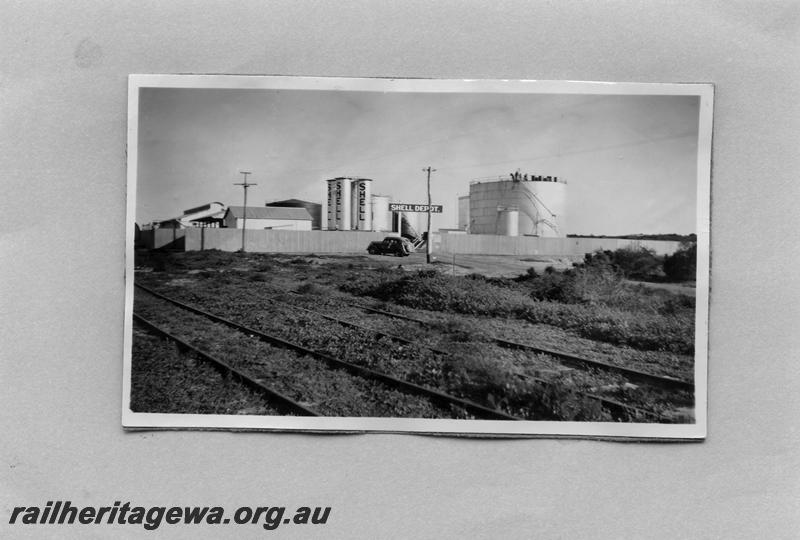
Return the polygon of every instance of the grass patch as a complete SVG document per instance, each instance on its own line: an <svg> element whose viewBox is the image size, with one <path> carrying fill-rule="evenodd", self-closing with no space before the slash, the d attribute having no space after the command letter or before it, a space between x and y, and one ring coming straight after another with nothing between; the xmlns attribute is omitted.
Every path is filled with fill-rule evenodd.
<svg viewBox="0 0 800 540"><path fill-rule="evenodd" d="M562 273L550 272L540 276L528 274L517 280L493 280L471 276L451 276L428 270L407 274L369 272L339 287L347 293L373 297L383 301L428 310L494 317L522 319L534 323L547 324L574 331L583 337L644 350L660 350L688 354L694 353L694 301L688 297L682 298L667 292L627 286L619 275L604 269L583 268Z"/></svg>

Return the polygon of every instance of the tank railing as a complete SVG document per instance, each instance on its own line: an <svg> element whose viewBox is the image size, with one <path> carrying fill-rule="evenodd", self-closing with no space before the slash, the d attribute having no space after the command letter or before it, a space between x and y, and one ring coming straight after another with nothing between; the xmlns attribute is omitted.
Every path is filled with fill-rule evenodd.
<svg viewBox="0 0 800 540"><path fill-rule="evenodd" d="M469 183L470 185L483 183L486 182L503 181L522 182L541 182L558 183L566 185L568 182L560 177L554 176L532 175L526 174L522 174L515 179L511 173L507 175L503 175L483 177L471 180Z"/></svg>

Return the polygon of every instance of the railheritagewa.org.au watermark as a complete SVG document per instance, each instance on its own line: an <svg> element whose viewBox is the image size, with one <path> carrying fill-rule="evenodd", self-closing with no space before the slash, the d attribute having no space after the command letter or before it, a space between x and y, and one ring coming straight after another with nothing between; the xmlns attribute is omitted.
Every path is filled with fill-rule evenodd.
<svg viewBox="0 0 800 540"><path fill-rule="evenodd" d="M292 511L283 506L243 506L230 513L220 506L134 506L129 502L115 501L112 506L74 506L71 501L49 501L43 506L17 506L12 509L9 524L27 525L131 525L140 526L148 530L158 529L161 525L259 525L267 530L273 530L282 525L323 525L327 523L331 512L331 507L298 507Z"/></svg>

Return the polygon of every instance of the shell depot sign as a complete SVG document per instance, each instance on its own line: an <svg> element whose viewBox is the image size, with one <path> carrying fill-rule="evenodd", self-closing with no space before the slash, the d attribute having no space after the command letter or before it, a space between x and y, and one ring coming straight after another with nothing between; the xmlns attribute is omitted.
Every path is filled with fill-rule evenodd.
<svg viewBox="0 0 800 540"><path fill-rule="evenodd" d="M428 212L429 208L429 205L425 204L415 204L393 203L389 203L389 210L393 212ZM430 205L430 212L433 213L442 213L443 205Z"/></svg>

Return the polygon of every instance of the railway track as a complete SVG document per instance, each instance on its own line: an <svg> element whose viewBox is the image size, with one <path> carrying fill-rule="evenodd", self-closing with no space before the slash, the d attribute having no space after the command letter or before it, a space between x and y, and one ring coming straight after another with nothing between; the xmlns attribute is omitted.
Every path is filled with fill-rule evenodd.
<svg viewBox="0 0 800 540"><path fill-rule="evenodd" d="M253 337L274 346L312 357L325 363L329 368L341 370L360 378L375 381L385 386L404 393L424 398L444 409L450 410L454 407L465 411L479 419L510 420L521 420L516 417L499 410L481 405L437 390L425 387L394 377L390 375L342 360L322 352L311 350L304 346L238 323L217 315L168 297L157 292L137 284L138 288L159 299L186 311L231 328L248 336ZM226 366L222 369L235 369L221 361ZM193 349L203 354L207 354L194 347ZM183 341L183 346L192 346ZM141 316L134 314L141 321Z"/></svg>
<svg viewBox="0 0 800 540"><path fill-rule="evenodd" d="M140 284L136 284L137 288L178 307L231 327L269 342L320 358L333 367L341 368L357 374L382 381L404 391L426 396L443 403L450 403L461 407L480 418L510 419L519 420L518 418L467 400L450 396L445 393L402 380L331 356L326 354L240 324L217 315L168 297ZM657 421L667 421L658 413L593 394L575 391L579 395L598 402L618 420L633 418L647 418ZM314 315L339 324L389 338L393 340L409 344L440 354L449 355L449 352L392 334L380 331L326 314L290 303L273 300L278 304ZM355 307L424 324L424 321L352 304ZM544 387L551 387L551 383L540 378L520 375L525 380L536 383Z"/></svg>
<svg viewBox="0 0 800 540"><path fill-rule="evenodd" d="M317 412L266 386L250 375L232 366L220 359L192 345L134 312L133 320L151 333L174 343L183 351L206 362L216 369L225 376L229 376L263 396L268 402L281 412L301 416L321 416Z"/></svg>
<svg viewBox="0 0 800 540"><path fill-rule="evenodd" d="M632 382L642 383L669 390L694 391L694 383L676 378L657 375L639 370L624 367L597 360L590 359L558 351L503 339L492 336L488 336L491 341L504 348L522 350L550 356L559 360L563 365L580 369L593 369L604 372L618 374L623 376ZM424 326L429 324L427 321L350 302L346 303L351 306L364 311L414 323Z"/></svg>

